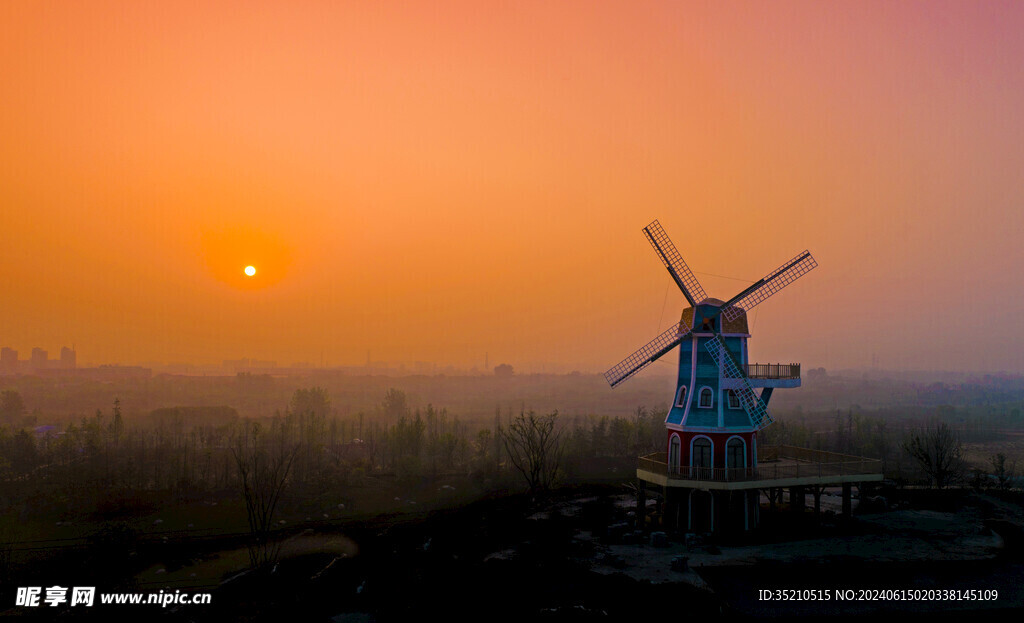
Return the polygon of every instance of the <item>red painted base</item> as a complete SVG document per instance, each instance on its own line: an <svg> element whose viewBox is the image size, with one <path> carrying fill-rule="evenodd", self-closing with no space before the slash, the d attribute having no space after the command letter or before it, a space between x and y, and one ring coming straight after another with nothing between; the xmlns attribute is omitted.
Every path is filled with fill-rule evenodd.
<svg viewBox="0 0 1024 623"><path fill-rule="evenodd" d="M691 466L691 456L694 440L704 438L711 442L711 467L719 468L734 467L738 465L727 465L729 442L734 438L741 441L743 445L741 452L742 462L738 467L747 467L756 465L756 432L737 433L731 432L700 432L667 430L666 450L671 462L673 455L672 441L675 436L679 439L680 466Z"/></svg>

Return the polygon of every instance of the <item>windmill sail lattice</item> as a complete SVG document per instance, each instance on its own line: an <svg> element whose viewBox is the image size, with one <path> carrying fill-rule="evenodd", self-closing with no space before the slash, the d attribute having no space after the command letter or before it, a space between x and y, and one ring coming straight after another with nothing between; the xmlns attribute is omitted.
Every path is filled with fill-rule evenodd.
<svg viewBox="0 0 1024 623"><path fill-rule="evenodd" d="M606 372L604 375L608 383L613 387L625 380L677 346L681 340L689 335L690 331L679 324L675 324Z"/></svg>
<svg viewBox="0 0 1024 623"><path fill-rule="evenodd" d="M779 291L800 277L816 267L817 263L807 250L800 254L748 288L723 305L722 315L730 322L735 320L743 314Z"/></svg>
<svg viewBox="0 0 1024 623"><path fill-rule="evenodd" d="M705 347L712 355L722 371L724 378L741 380L741 387L733 389L739 399L741 406L746 412L755 428L760 429L772 423L772 419L768 413L766 406L759 396L753 391L746 378L723 343L720 336L717 335L707 341Z"/></svg>
<svg viewBox="0 0 1024 623"><path fill-rule="evenodd" d="M668 270L679 288L692 306L706 299L707 295L693 273L689 268L667 234L661 226L657 219L643 229L645 235Z"/></svg>

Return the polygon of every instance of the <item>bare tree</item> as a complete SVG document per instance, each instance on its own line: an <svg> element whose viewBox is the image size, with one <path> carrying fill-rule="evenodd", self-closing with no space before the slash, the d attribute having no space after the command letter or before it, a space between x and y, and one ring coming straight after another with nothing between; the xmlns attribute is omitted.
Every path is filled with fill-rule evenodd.
<svg viewBox="0 0 1024 623"><path fill-rule="evenodd" d="M1001 489L1009 489L1015 479L1016 461L1011 461L1008 466L1006 454L1002 453L998 453L990 458L990 462L993 468L992 475L996 478L997 486Z"/></svg>
<svg viewBox="0 0 1024 623"><path fill-rule="evenodd" d="M251 566L255 568L266 567L275 562L279 553L280 544L271 540L274 513L300 445L289 440L286 430L279 429L273 437L266 434L258 422L246 422L240 433L236 435L232 449L241 483L243 497L245 501L251 540L248 546Z"/></svg>
<svg viewBox="0 0 1024 623"><path fill-rule="evenodd" d="M558 475L564 447L561 437L561 431L556 429L557 411L539 416L532 410L528 412L522 412L510 422L508 428L499 428L498 434L511 461L527 482L530 493L549 489L554 483Z"/></svg>
<svg viewBox="0 0 1024 623"><path fill-rule="evenodd" d="M963 478L966 468L963 458L963 450L961 441L955 431L946 422L936 422L912 434L902 442L902 448L913 458L940 489Z"/></svg>
<svg viewBox="0 0 1024 623"><path fill-rule="evenodd" d="M409 414L410 411L406 394L402 391L395 388L389 388L386 392L381 407L382 411L389 421L396 421L400 418Z"/></svg>

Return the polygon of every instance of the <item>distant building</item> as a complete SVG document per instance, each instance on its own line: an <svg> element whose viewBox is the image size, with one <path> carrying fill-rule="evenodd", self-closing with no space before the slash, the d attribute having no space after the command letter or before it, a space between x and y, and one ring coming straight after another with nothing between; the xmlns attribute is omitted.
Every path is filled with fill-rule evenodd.
<svg viewBox="0 0 1024 623"><path fill-rule="evenodd" d="M125 379L147 379L152 377L152 369L140 366L104 365L92 368L78 368L75 375L102 381L111 381Z"/></svg>
<svg viewBox="0 0 1024 623"><path fill-rule="evenodd" d="M48 364L48 351L38 347L34 347L32 350L30 360L31 366L36 369L46 368Z"/></svg>
<svg viewBox="0 0 1024 623"><path fill-rule="evenodd" d="M237 373L245 370L250 367L250 362L248 358L243 358L236 360L223 360L223 367Z"/></svg>
<svg viewBox="0 0 1024 623"><path fill-rule="evenodd" d="M146 367L155 368L159 367L161 372L166 374L183 375L193 374L196 366L188 363L169 363L162 366L147 365L143 364Z"/></svg>
<svg viewBox="0 0 1024 623"><path fill-rule="evenodd" d="M69 369L64 369L51 365L50 367L36 370L35 374L46 377L55 378L68 377L85 378L102 382L111 382L123 380L138 380L152 378L152 368L139 366L105 365L94 367L88 367ZM55 361L51 363L59 363Z"/></svg>
<svg viewBox="0 0 1024 623"><path fill-rule="evenodd" d="M14 371L18 363L18 351L8 347L3 347L0 351L0 370L7 372Z"/></svg>
<svg viewBox="0 0 1024 623"><path fill-rule="evenodd" d="M244 372L254 370L262 370L273 369L277 367L276 361L261 360L255 359L244 358L236 360L223 360L223 367L235 373Z"/></svg>
<svg viewBox="0 0 1024 623"><path fill-rule="evenodd" d="M63 369L72 369L76 368L76 351L67 347L62 347L60 357L60 367Z"/></svg>
<svg viewBox="0 0 1024 623"><path fill-rule="evenodd" d="M428 375L433 374L437 365L429 362L415 361L410 364L412 374L421 375Z"/></svg>

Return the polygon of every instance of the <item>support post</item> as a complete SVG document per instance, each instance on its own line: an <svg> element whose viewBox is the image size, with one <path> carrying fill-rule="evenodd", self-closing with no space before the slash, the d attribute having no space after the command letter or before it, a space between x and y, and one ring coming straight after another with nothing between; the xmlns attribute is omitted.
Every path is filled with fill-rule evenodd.
<svg viewBox="0 0 1024 623"><path fill-rule="evenodd" d="M693 516L692 518L693 510L693 497L694 489L689 489L687 499L687 523L686 532L692 532L693 528Z"/></svg>
<svg viewBox="0 0 1024 623"><path fill-rule="evenodd" d="M639 479L638 485L637 502L636 515L637 525L637 529L645 529L646 497L646 483L643 479Z"/></svg>
<svg viewBox="0 0 1024 623"><path fill-rule="evenodd" d="M848 520L852 513L852 488L851 483L843 483L842 488L842 516L844 520Z"/></svg>
<svg viewBox="0 0 1024 623"><path fill-rule="evenodd" d="M688 531L690 497L688 495L684 495L680 492L677 491L674 517L673 517L675 528L683 532ZM683 519L685 516L687 519L687 524L684 524Z"/></svg>
<svg viewBox="0 0 1024 623"><path fill-rule="evenodd" d="M677 515L680 495L679 490L668 487L664 489L664 501L662 518L663 520L663 528L667 530L670 528L675 529L679 528Z"/></svg>
<svg viewBox="0 0 1024 623"><path fill-rule="evenodd" d="M792 486L790 489L790 500L791 510L798 513L804 510L805 495L803 486Z"/></svg>
<svg viewBox="0 0 1024 623"><path fill-rule="evenodd" d="M715 496L713 490L708 492L711 494L710 503L710 532L713 533L715 532Z"/></svg>

